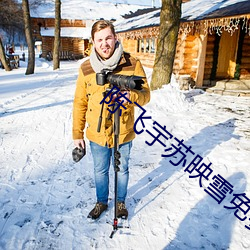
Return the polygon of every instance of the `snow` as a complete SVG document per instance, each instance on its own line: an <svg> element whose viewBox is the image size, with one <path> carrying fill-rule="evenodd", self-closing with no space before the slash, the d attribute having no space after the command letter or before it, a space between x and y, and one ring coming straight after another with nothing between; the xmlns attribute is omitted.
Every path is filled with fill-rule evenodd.
<svg viewBox="0 0 250 250"><path fill-rule="evenodd" d="M60 29L61 33L60 36L63 37L76 37L84 39L89 39L91 36L91 28L89 27L83 28L85 27L63 27ZM41 35L44 36L54 36L55 29L53 28L45 28L47 29L41 28Z"/></svg>
<svg viewBox="0 0 250 250"><path fill-rule="evenodd" d="M127 14L131 12L134 12L139 9L146 8L151 7L147 5L142 5L134 3L132 4L128 4L124 3L118 4L107 1L103 2L99 2L94 0L84 0L86 1L78 0L71 0L73 1L66 0L62 0L61 9L61 15L62 19L81 20L94 20L102 18L110 20L115 19L121 18L121 15ZM55 14L54 15L55 4L51 1L46 1L46 3L42 5L35 9L30 10L32 17L54 18Z"/></svg>
<svg viewBox="0 0 250 250"><path fill-rule="evenodd" d="M202 17L216 10L224 8L229 6L232 5L243 2L247 2L249 0L207 0L203 1L197 0L191 0L191 1L184 4L182 4L182 18L186 19L187 20L202 19Z"/></svg>
<svg viewBox="0 0 250 250"><path fill-rule="evenodd" d="M160 9L157 9L153 11L142 15L136 16L132 18L125 19L121 18L114 22L115 28L117 32L120 32L134 29L138 29L142 27L154 26L158 26L160 22Z"/></svg>
<svg viewBox="0 0 250 250"><path fill-rule="evenodd" d="M153 6L157 7L161 6L161 2L163 1L160 0L108 0L108 2L116 3L121 4L134 4L141 5L145 6L145 5L149 6ZM98 0L98 2L107 2L107 0Z"/></svg>
<svg viewBox="0 0 250 250"><path fill-rule="evenodd" d="M61 62L61 69L53 71L52 63L37 57L36 62L35 74L25 76L26 63L21 61L21 67L10 72L0 71L0 230L0 249L8 250L19 249L137 249L250 249L249 230L244 226L249 226L249 211L244 222L240 220L234 215L235 209L227 209L223 206L229 206L234 194L245 193L250 198L250 188L248 184L250 179L249 161L250 155L250 99L209 94L199 90L179 91L174 77L171 84L152 92L150 103L144 106L147 115L153 118L145 121L145 128L143 133L137 136L134 141L130 162L130 177L126 204L129 212L128 224L130 228L119 228L113 239L109 238L112 227L114 213L113 172L111 168L110 198L109 209L98 221L91 223L85 218L95 203L95 193L91 152L87 142L87 155L78 163L74 163L71 156L73 145L71 137L72 105L78 69L82 61L71 61ZM171 165L170 160L176 163L180 156L168 158L161 156L174 140L162 140L166 147L157 142L152 147L145 143L154 140L145 130L150 130L154 135L153 121L157 122L179 140L183 139L185 144L192 147L193 152L203 157L206 164L213 163L210 167L213 171L208 182L204 179L200 188L198 178L189 178L190 174L180 166ZM219 174L233 185L233 193L227 193L225 199L220 204L203 190L213 181L212 177ZM151 76L151 69L145 68L149 81ZM137 116L141 113L137 108ZM243 218L243 213L237 213Z"/></svg>

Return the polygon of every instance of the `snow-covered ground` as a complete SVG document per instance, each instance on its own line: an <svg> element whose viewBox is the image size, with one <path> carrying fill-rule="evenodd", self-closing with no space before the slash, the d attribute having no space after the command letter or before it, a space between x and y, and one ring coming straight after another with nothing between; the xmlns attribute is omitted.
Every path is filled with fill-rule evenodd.
<svg viewBox="0 0 250 250"><path fill-rule="evenodd" d="M87 154L79 163L73 163L71 155L73 145L71 137L72 103L77 75L81 61L61 62L61 69L53 71L51 63L37 57L35 75L24 76L26 63L21 62L21 67L10 72L0 71L0 249L8 250L27 249L56 249L61 250L76 249L124 249L128 250L173 249L250 249L249 225L250 212L246 198L250 196L250 162L250 99L207 94L199 90L179 91L174 81L163 89L152 92L151 102L144 107L147 111L145 115L153 118L145 121L144 131L134 140L130 163L130 177L127 200L129 229L123 228L119 229L113 239L109 238L112 228L113 216L113 172L111 168L110 198L109 209L98 222L91 223L85 218L95 203L95 192L93 176L93 165L88 143ZM176 163L181 158L180 154L168 158L161 155L167 155L171 143L177 145L175 138L184 140L185 146L192 146L193 157L190 153L185 167L172 165L170 161ZM228 181L233 187L222 190L226 197L220 204L203 190L214 183L213 177L219 175ZM184 171L188 164L197 154L204 158L203 162L213 171L206 181L204 177L200 188L199 178L188 178L198 174L199 166L191 173ZM164 127L174 136L171 140L165 140L162 135L159 139L165 146L156 141L152 147L145 143L154 141L146 129L156 136L160 127L155 124L153 129L153 121ZM236 209L227 209L223 206L233 207L232 200L238 193L237 205L244 197L242 193L246 193L245 204L239 207L247 214L235 213ZM152 70L146 69L149 79ZM217 192L217 199L224 194ZM247 217L242 222L235 214L241 218Z"/></svg>

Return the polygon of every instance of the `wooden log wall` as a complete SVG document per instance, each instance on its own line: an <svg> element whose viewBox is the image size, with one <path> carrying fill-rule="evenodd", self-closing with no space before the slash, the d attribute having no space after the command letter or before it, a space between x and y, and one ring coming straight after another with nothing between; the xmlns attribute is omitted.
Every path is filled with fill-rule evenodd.
<svg viewBox="0 0 250 250"><path fill-rule="evenodd" d="M184 63L182 71L181 70L180 74L186 74L190 75L191 78L194 79L196 78L197 64L197 60L199 51L199 48L197 40L198 39L197 36L193 35L188 35L185 42L184 59Z"/></svg>
<svg viewBox="0 0 250 250"><path fill-rule="evenodd" d="M183 35L179 35L178 37L176 51L173 70L173 73L177 75L177 76L182 75L190 75L191 79L196 79L197 67L197 60L199 51L198 40L197 42L198 37L194 35L188 35L183 37Z"/></svg>
<svg viewBox="0 0 250 250"><path fill-rule="evenodd" d="M213 65L214 50L215 44L215 34L212 35L208 34L207 41L206 57L205 62L204 72L204 76L203 80L208 83L205 85L207 85L211 84L209 83L212 71Z"/></svg>
<svg viewBox="0 0 250 250"><path fill-rule="evenodd" d="M128 39L130 40L122 39L121 39L120 42L122 43L124 51L128 52L132 54L135 54L136 53L137 41L137 40Z"/></svg>
<svg viewBox="0 0 250 250"><path fill-rule="evenodd" d="M73 52L73 40L70 38L61 38L60 51L68 51Z"/></svg>
<svg viewBox="0 0 250 250"><path fill-rule="evenodd" d="M173 73L177 75L178 75L180 70L183 68L183 64L184 60L182 51L184 50L185 40L185 36L181 35L179 35L177 41L175 57L174 62L173 69Z"/></svg>
<svg viewBox="0 0 250 250"><path fill-rule="evenodd" d="M242 55L240 69L240 79L250 79L250 37L249 35L245 35L242 48Z"/></svg>
<svg viewBox="0 0 250 250"><path fill-rule="evenodd" d="M39 26L44 28L53 27L54 27L55 22L54 18L31 18L32 25L34 29L39 29ZM86 21L84 20L76 20L66 19L62 19L61 22L61 27L86 27Z"/></svg>
<svg viewBox="0 0 250 250"><path fill-rule="evenodd" d="M80 55L78 56L82 55L83 56L85 51L88 47L89 41L87 39L83 40L82 39L74 38L73 41L73 50L72 50L75 56L76 55Z"/></svg>
<svg viewBox="0 0 250 250"><path fill-rule="evenodd" d="M61 51L68 51L74 54L76 57L81 58L84 56L84 52L85 50L88 46L88 40L84 40L76 38L61 38L60 52ZM54 37L42 37L42 57L45 59L48 53L53 51L54 41Z"/></svg>
<svg viewBox="0 0 250 250"><path fill-rule="evenodd" d="M183 34L179 34L177 42L177 46L173 69L173 73L180 75L189 74L194 80L197 72L197 59L199 50L197 41L198 37L194 35L183 36ZM134 39L126 39L126 37L120 36L120 40L123 45L124 50L130 53L141 61L144 66L151 68L154 66L155 55L157 40L155 37L155 50L153 54L145 50L138 49L138 45L140 48L140 43L144 43L144 48L147 38L151 42L152 37L149 38L145 37Z"/></svg>
<svg viewBox="0 0 250 250"><path fill-rule="evenodd" d="M140 60L142 64L146 67L152 68L154 64L155 57L155 53L145 52L147 51L141 52L143 51L138 51L139 41L140 40L130 39L126 39L120 38L120 42L122 43L124 51L131 53L131 55ZM142 39L141 39L141 40L145 41Z"/></svg>
<svg viewBox="0 0 250 250"><path fill-rule="evenodd" d="M42 37L42 57L45 58L46 58L46 57L48 53L49 52L53 51L53 47L54 39L53 37Z"/></svg>
<svg viewBox="0 0 250 250"><path fill-rule="evenodd" d="M136 53L134 56L139 59L144 66L149 68L153 68L154 64L155 56L155 54L145 53L147 54L142 54Z"/></svg>

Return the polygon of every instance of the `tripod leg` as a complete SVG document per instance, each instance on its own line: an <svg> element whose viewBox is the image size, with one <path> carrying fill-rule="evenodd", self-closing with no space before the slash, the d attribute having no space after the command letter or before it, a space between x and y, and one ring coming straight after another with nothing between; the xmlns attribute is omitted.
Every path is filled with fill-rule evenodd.
<svg viewBox="0 0 250 250"><path fill-rule="evenodd" d="M102 118L103 111L104 105L104 101L102 104L100 113L98 123L97 132L99 133L101 128ZM105 93L107 92L103 92L103 96L105 97Z"/></svg>
<svg viewBox="0 0 250 250"><path fill-rule="evenodd" d="M119 136L120 124L120 119L119 115L120 113L120 109L117 109L114 115L114 169L115 173L114 186L115 199L114 200L115 204L114 205L114 217L113 230L110 236L110 238L112 238L114 233L116 232L118 228L117 209L118 209L117 204L118 186L118 173L120 170L119 166L120 164L119 140ZM117 105L119 104L114 104Z"/></svg>

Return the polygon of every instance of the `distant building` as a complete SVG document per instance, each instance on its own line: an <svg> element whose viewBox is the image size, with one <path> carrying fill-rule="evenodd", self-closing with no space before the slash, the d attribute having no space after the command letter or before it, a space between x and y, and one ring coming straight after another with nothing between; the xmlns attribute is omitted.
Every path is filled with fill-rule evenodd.
<svg viewBox="0 0 250 250"><path fill-rule="evenodd" d="M60 43L61 59L69 59L69 55L74 55L74 58L79 59L84 57L88 47L89 43L90 33L90 29L87 24L91 25L92 21L77 20L73 20L61 19L61 39ZM41 57L46 58L52 55L53 48L54 44L54 28L55 18L36 18L32 17L33 32L33 36L36 42L39 41L41 42Z"/></svg>
<svg viewBox="0 0 250 250"><path fill-rule="evenodd" d="M147 8L144 6L121 4L117 4L105 2L101 2L76 0L62 0L61 9L61 33L60 56L61 59L66 59L73 58L78 59L90 54L91 38L90 40L92 23L99 19L106 19L114 21L122 15L127 14L140 8ZM49 1L41 5L36 9L31 10L31 17L34 41L41 41L41 57L46 58L51 58L53 50L54 40L54 31L55 15L54 11L55 7L53 2Z"/></svg>

